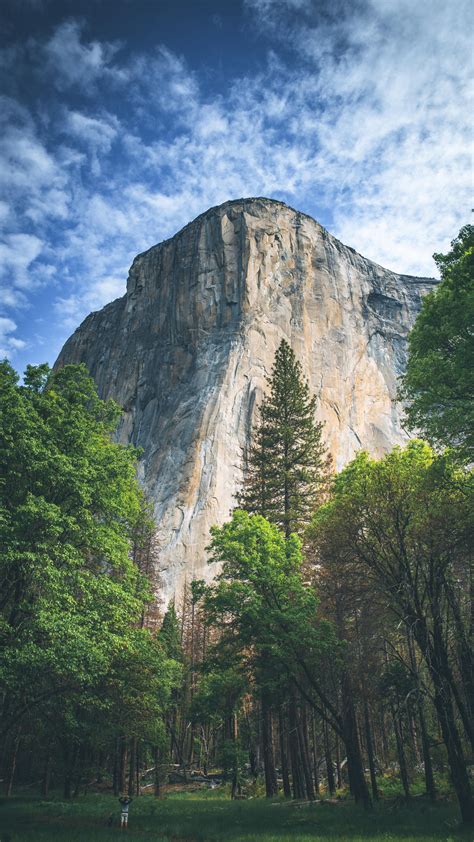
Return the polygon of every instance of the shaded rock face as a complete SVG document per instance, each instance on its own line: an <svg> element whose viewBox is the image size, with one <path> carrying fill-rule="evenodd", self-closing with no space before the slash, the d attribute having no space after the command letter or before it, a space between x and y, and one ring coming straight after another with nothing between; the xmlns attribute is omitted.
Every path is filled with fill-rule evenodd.
<svg viewBox="0 0 474 842"><path fill-rule="evenodd" d="M248 445L257 406L282 337L290 343L301 362L313 392L319 397L318 418L325 422L325 436L336 466L340 469L362 446L378 457L405 438L401 425L401 409L395 402L397 378L405 368L408 332L419 310L422 297L437 281L394 274L340 243L311 218L268 198L230 201L203 214L173 237L136 257L130 270L126 295L88 317L63 347L56 365L83 361L96 381L102 398L113 398L125 409L118 440L142 447L141 479L153 503L158 530L161 576L166 600L182 588L185 578L211 577L214 571L205 562L210 526L227 520L242 480L245 450Z"/></svg>

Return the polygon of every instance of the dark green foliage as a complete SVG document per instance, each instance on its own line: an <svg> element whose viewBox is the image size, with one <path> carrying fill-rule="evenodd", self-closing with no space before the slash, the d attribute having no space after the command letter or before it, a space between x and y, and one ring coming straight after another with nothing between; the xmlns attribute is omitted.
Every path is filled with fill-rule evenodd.
<svg viewBox="0 0 474 842"><path fill-rule="evenodd" d="M159 636L160 641L168 656L178 662L182 662L184 655L181 642L181 636L179 622L176 613L174 601L169 604L167 611L164 616Z"/></svg>
<svg viewBox="0 0 474 842"><path fill-rule="evenodd" d="M472 644L472 476L455 466L448 456L437 457L427 443L413 441L404 449L396 448L382 460L376 462L363 452L336 478L332 497L315 515L312 530L319 562L332 564L338 558L348 577L366 575L371 583L374 598L382 599L416 642L425 664L433 689L433 699L447 753L453 781L465 823L474 821L474 802L466 766L464 738L474 746L472 703L474 684L474 666ZM404 670L392 668L387 691L392 698L398 684L398 696L405 696L415 688L403 689Z"/></svg>
<svg viewBox="0 0 474 842"><path fill-rule="evenodd" d="M301 532L315 506L322 479L322 472L327 460L322 439L322 424L315 422L316 399L310 395L309 387L303 377L301 365L288 344L283 339L277 351L271 377L268 382L269 392L262 401L259 421L248 459L248 469L244 487L239 499L239 507L253 513L260 514L283 529L287 538L293 532Z"/></svg>
<svg viewBox="0 0 474 842"><path fill-rule="evenodd" d="M447 255L435 254L434 258L441 272L442 283L424 299L421 311L409 338L409 361L401 392L402 397L409 402L406 412L408 427L417 429L432 443L441 447L452 447L463 460L471 463L474 458L474 226L466 225L452 243L452 249Z"/></svg>

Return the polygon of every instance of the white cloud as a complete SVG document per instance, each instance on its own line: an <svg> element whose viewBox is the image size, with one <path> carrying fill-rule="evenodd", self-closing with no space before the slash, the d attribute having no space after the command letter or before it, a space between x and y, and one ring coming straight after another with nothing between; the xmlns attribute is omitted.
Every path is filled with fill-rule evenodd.
<svg viewBox="0 0 474 842"><path fill-rule="evenodd" d="M29 234L20 233L7 235L2 243L0 240L0 278L10 280L12 286L25 290L30 289L38 283L37 278L29 272L31 265L42 251L43 243L38 237Z"/></svg>
<svg viewBox="0 0 474 842"><path fill-rule="evenodd" d="M109 152L113 142L117 135L118 127L118 120L114 117L108 114L108 119L101 119L96 117L92 117L77 111L67 111L66 115L65 130L74 137L90 146L94 151L104 154Z"/></svg>
<svg viewBox="0 0 474 842"><path fill-rule="evenodd" d="M54 303L54 308L60 319L63 327L69 330L74 329L87 313L99 309L109 302L123 295L125 291L125 283L123 277L110 277L106 276L89 288L83 291L82 295L72 295L68 297L57 297Z"/></svg>
<svg viewBox="0 0 474 842"><path fill-rule="evenodd" d="M16 352L26 347L26 344L23 340L11 335L16 331L17 327L16 323L9 318L0 316L0 359L14 357Z"/></svg>
<svg viewBox="0 0 474 842"><path fill-rule="evenodd" d="M337 1L324 7L310 0L247 0L255 29L271 38L272 49L264 53L258 70L230 80L225 93L211 95L201 77L164 45L130 58L113 44L87 40L85 28L75 20L63 23L46 43L31 42L29 56L37 74L55 74L56 100L45 95L31 111L12 99L4 100L8 123L0 141L4 195L0 210L6 229L3 249L4 279L16 279L3 290L5 302L14 308L25 304L25 291L32 282L47 287L58 320L55 330L65 336L89 311L122 294L129 265L134 255L173 233L207 207L239 196L270 195L329 221L328 229L362 253L396 271L433 274L432 252L446 249L470 210L467 150L471 134L469 111L470 44L465 0L452 4L432 0L429 11L406 0L365 0L355 5ZM4 57L4 65L11 68L12 55Z"/></svg>
<svg viewBox="0 0 474 842"><path fill-rule="evenodd" d="M309 141L317 153L318 182L333 207L334 233L370 257L403 272L432 273L431 251L446 247L458 228L467 220L470 206L468 150L472 143L471 114L473 54L470 30L462 23L469 19L469 6L465 0L450 4L433 0L429 10L408 0L371 0L353 7L349 16L336 8L322 23L312 3L302 3L307 15L288 15L292 3L281 0L247 0L262 30L271 26L273 37L293 46L307 60L300 75L300 92L294 90L291 128Z"/></svg>
<svg viewBox="0 0 474 842"><path fill-rule="evenodd" d="M60 90L64 90L71 86L76 86L85 90L91 89L97 81L106 75L114 55L119 48L119 45L106 42L93 41L88 43L83 43L81 39L84 27L83 23L73 19L60 24L44 47L44 53L46 61L55 85Z"/></svg>

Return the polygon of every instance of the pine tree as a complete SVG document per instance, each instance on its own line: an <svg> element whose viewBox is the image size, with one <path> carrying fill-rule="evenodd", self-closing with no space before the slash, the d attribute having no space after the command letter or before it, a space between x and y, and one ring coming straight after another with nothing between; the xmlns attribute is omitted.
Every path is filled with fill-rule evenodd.
<svg viewBox="0 0 474 842"><path fill-rule="evenodd" d="M316 398L310 394L309 386L303 375L301 365L287 342L283 339L276 354L271 376L268 381L269 393L264 397L260 410L259 421L248 459L247 473L243 489L238 499L239 506L247 511L260 514L283 529L287 537L293 532L301 532L314 508L328 462L325 446L322 441L322 424L315 421Z"/></svg>

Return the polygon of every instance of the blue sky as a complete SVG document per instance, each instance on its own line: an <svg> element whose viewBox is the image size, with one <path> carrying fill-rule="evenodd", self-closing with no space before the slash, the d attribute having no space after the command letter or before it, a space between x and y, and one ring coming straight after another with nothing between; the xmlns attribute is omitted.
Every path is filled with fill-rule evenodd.
<svg viewBox="0 0 474 842"><path fill-rule="evenodd" d="M246 0L173 0L4 0L1 25L0 242L0 355L7 355L20 372L27 363L53 362L63 342L88 313L124 293L127 272L134 255L169 236L209 206L240 196L263 195L280 199L315 217L342 241L392 270L417 274L435 274L432 252L446 250L461 226L472 219L472 4L466 0Z"/></svg>

